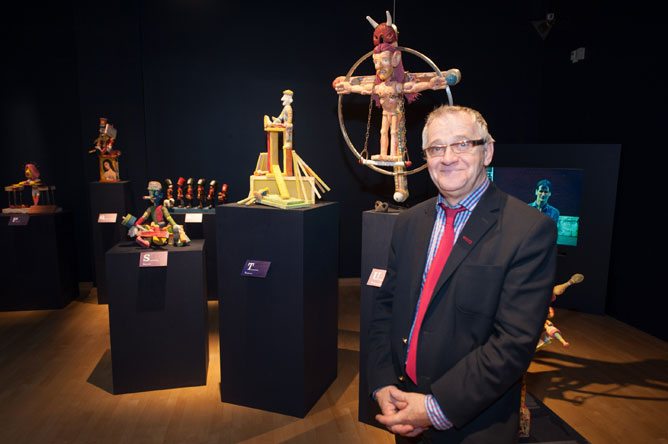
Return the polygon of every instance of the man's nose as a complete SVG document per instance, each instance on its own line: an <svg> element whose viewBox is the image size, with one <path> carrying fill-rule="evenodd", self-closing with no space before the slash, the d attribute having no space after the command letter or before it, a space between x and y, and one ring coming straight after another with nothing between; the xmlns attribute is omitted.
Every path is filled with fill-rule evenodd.
<svg viewBox="0 0 668 444"><path fill-rule="evenodd" d="M454 163L459 159L458 155L454 153L451 147L447 146L443 155L441 158L441 163L446 164L450 164Z"/></svg>

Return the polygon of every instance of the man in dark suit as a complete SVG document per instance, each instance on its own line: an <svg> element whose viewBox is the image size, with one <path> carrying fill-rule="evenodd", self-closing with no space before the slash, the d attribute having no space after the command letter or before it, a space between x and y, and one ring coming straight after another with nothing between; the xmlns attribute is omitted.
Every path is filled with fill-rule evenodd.
<svg viewBox="0 0 668 444"><path fill-rule="evenodd" d="M430 114L423 132L423 146L430 175L440 194L399 214L393 233L386 277L376 299L369 334L368 372L370 389L382 412L376 418L397 436L397 442L472 443L505 443L518 441L521 379L529 365L548 310L556 265L556 229L551 219L496 188L487 178L486 168L492 161L494 142L481 115L471 108L443 106Z"/></svg>

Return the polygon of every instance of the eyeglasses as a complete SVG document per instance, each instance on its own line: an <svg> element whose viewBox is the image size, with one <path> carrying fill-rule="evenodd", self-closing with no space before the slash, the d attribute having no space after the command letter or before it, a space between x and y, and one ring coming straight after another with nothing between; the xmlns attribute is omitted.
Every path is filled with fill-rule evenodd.
<svg viewBox="0 0 668 444"><path fill-rule="evenodd" d="M464 140L444 145L432 145L424 149L424 153L427 158L431 158L442 157L445 153L449 146L454 154L461 154L466 153L470 151L476 146L482 145L486 143L484 139L479 139L477 140Z"/></svg>

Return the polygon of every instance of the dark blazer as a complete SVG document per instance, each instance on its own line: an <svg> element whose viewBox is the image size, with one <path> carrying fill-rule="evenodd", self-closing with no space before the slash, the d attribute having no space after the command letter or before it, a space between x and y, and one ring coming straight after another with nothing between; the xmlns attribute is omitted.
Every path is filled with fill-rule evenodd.
<svg viewBox="0 0 668 444"><path fill-rule="evenodd" d="M518 441L521 378L529 365L547 314L555 278L556 258L556 226L553 220L490 184L463 229L442 272L424 318L418 342L417 361L417 387L410 382L405 374L406 344L414 317L429 243L436 213L436 197L426 201L400 214L394 227L386 278L376 298L369 334L368 377L371 391L389 385L395 385L404 390L433 394L454 428L443 432L432 429L425 434L431 442L503 443Z"/></svg>

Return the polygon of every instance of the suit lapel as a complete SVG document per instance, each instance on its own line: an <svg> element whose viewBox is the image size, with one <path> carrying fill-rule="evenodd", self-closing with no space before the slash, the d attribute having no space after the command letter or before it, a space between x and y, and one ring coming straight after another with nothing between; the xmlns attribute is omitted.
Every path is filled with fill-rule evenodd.
<svg viewBox="0 0 668 444"><path fill-rule="evenodd" d="M432 297L432 301L437 297L440 290L466 257L473 250L483 237L487 231L491 229L498 221L501 195L493 184L490 184L488 190L482 195L481 199L469 218L454 246L445 265L434 290L434 297Z"/></svg>

